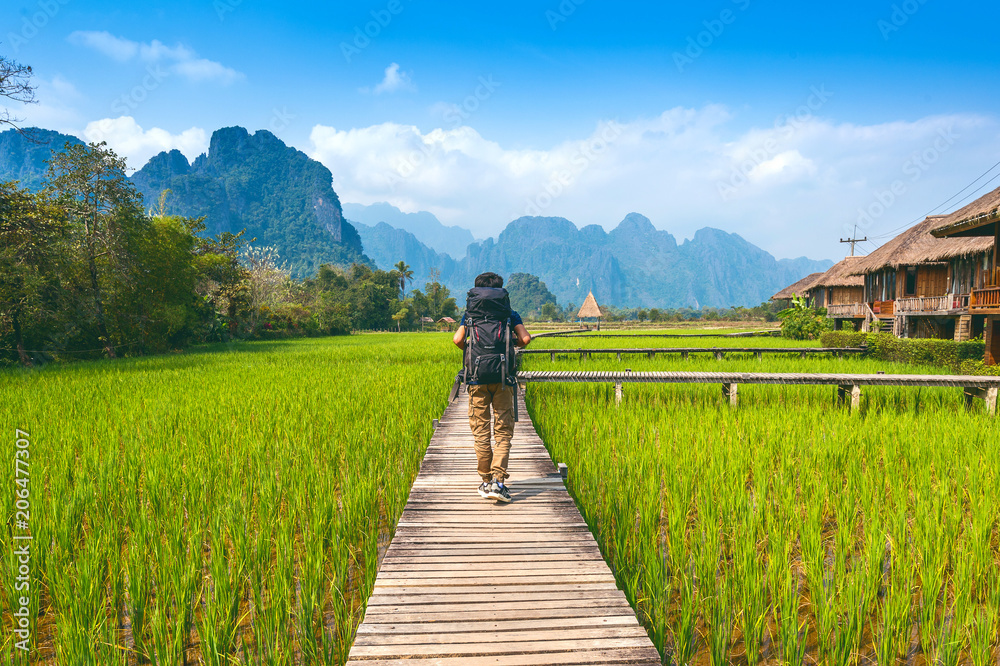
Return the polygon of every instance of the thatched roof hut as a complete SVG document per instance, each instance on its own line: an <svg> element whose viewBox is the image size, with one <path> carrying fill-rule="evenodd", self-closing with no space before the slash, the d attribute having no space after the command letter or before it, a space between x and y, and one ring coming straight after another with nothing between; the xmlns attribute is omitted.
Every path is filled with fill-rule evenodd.
<svg viewBox="0 0 1000 666"><path fill-rule="evenodd" d="M1000 220L1000 187L940 220L933 232L935 236L941 238L947 236L992 236L995 232L994 228L984 229L985 225L993 223Z"/></svg>
<svg viewBox="0 0 1000 666"><path fill-rule="evenodd" d="M596 318L600 319L603 315L591 291L586 298L577 315L579 319L590 318Z"/></svg>
<svg viewBox="0 0 1000 666"><path fill-rule="evenodd" d="M864 287L864 277L860 274L858 274L856 268L864 257L856 256L846 258L832 267L816 279L811 286L811 289L833 287Z"/></svg>
<svg viewBox="0 0 1000 666"><path fill-rule="evenodd" d="M984 253L991 250L993 246L993 237L951 238L937 238L931 232L940 227L947 216L929 216L922 222L902 233L872 252L854 265L852 270L858 273L869 273L888 268L897 269L901 266L912 266L942 262L955 258Z"/></svg>
<svg viewBox="0 0 1000 666"><path fill-rule="evenodd" d="M784 300L789 300L796 296L802 296L806 295L814 284L816 280L822 276L824 272L816 272L805 277L783 289L771 297L771 301Z"/></svg>

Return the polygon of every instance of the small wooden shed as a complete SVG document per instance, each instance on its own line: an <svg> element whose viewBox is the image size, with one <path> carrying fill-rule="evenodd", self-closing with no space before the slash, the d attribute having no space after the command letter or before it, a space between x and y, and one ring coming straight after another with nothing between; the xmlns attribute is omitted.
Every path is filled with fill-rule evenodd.
<svg viewBox="0 0 1000 666"><path fill-rule="evenodd" d="M578 319L597 319L597 327L600 331L600 321L603 315L591 290L590 291L578 313Z"/></svg>

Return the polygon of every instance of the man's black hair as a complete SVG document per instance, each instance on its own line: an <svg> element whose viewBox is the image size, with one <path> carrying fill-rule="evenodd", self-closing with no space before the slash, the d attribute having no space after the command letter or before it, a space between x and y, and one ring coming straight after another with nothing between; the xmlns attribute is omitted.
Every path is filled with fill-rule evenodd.
<svg viewBox="0 0 1000 666"><path fill-rule="evenodd" d="M504 281L501 276L493 272L484 272L475 278L474 286L477 288L502 288Z"/></svg>

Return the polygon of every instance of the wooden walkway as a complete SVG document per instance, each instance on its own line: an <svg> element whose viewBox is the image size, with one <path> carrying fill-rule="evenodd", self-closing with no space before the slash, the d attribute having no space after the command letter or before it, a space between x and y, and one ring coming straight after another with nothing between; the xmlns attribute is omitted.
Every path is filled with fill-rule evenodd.
<svg viewBox="0 0 1000 666"><path fill-rule="evenodd" d="M839 357L845 354L861 354L868 350L862 347L832 348L776 347L771 348L757 347L659 347L657 348L597 348L587 349L583 348L571 349L519 349L518 353L523 355L548 354L551 361L555 361L556 355L579 355L581 361L595 354L615 354L620 362L623 354L629 355L640 354L652 359L658 354L679 353L684 360L691 354L713 354L717 360L723 360L728 353L753 353L757 359L761 359L763 353L788 354L799 354L802 359L809 354L831 354Z"/></svg>
<svg viewBox="0 0 1000 666"><path fill-rule="evenodd" d="M514 502L506 505L480 498L476 491L480 482L467 415L467 399L464 393L446 410L432 440L379 573L347 664L373 666L406 664L472 666L491 664L538 666L550 664L661 664L660 657L620 590L530 420L521 397L507 480Z"/></svg>
<svg viewBox="0 0 1000 666"><path fill-rule="evenodd" d="M523 371L518 373L517 380L522 384L529 382L587 382L614 383L617 401L621 403L623 383L719 383L734 406L738 404L738 385L743 384L786 385L829 385L838 387L838 399L845 402L849 397L852 410L860 407L861 386L932 387L950 387L963 389L967 409L977 398L983 400L990 415L996 415L1000 390L1000 377L990 376L874 374L787 373L691 372L634 372L627 371Z"/></svg>

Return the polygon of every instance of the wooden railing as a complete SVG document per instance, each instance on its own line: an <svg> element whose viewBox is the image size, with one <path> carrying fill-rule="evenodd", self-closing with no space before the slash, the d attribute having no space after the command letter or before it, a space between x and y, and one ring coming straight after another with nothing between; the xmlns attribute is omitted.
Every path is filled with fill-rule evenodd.
<svg viewBox="0 0 1000 666"><path fill-rule="evenodd" d="M993 286L982 289L973 290L970 299L970 310L1000 310L1000 286Z"/></svg>
<svg viewBox="0 0 1000 666"><path fill-rule="evenodd" d="M896 301L895 312L903 314L913 314L944 313L955 310L968 309L970 296L966 294L947 294L943 296L902 298Z"/></svg>
<svg viewBox="0 0 1000 666"><path fill-rule="evenodd" d="M848 304L827 305L827 316L830 318L864 318L865 314L865 303L852 303Z"/></svg>

